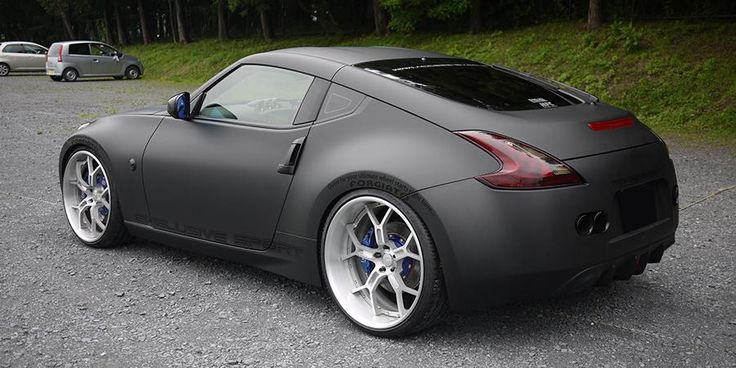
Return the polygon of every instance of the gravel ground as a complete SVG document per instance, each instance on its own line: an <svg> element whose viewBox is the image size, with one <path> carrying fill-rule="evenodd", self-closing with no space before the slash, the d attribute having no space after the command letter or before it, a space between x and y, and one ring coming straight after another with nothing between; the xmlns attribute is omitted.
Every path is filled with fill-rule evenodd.
<svg viewBox="0 0 736 368"><path fill-rule="evenodd" d="M665 255L662 264L650 265L644 275L572 297L504 306L481 313L465 315L451 314L439 326L416 336L398 340L378 339L359 332L342 316L325 291L244 266L143 242L112 250L88 249L76 241L65 220L58 187L56 159L62 142L83 120L132 108L163 103L178 88L144 81L85 81L74 83L54 83L44 76L13 76L0 79L0 256L0 366L503 366L713 366L736 366L736 188L683 210L676 243ZM684 206L736 182L736 149L690 144L671 144L671 153L677 167Z"/></svg>

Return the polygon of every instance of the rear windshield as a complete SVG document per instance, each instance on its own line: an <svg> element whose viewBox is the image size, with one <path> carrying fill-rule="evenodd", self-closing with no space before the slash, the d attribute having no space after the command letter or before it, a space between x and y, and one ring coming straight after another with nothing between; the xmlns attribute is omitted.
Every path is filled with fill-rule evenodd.
<svg viewBox="0 0 736 368"><path fill-rule="evenodd" d="M580 102L564 96L550 88L490 66L469 60L449 58L417 58L373 61L355 65L371 72L427 92L462 103L486 109L507 111L540 109L571 105Z"/></svg>

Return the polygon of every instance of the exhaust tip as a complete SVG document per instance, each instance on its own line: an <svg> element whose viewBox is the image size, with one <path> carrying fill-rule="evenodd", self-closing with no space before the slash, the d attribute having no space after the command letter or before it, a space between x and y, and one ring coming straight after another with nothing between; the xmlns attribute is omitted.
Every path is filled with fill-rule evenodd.
<svg viewBox="0 0 736 368"><path fill-rule="evenodd" d="M608 219L608 215L603 211L599 211L594 214L593 220L594 224L593 229L593 233L601 233L607 231L610 226Z"/></svg>
<svg viewBox="0 0 736 368"><path fill-rule="evenodd" d="M579 216L578 217L575 224L576 230L580 236L584 236L589 235L593 232L594 224L594 217L590 213L586 213Z"/></svg>

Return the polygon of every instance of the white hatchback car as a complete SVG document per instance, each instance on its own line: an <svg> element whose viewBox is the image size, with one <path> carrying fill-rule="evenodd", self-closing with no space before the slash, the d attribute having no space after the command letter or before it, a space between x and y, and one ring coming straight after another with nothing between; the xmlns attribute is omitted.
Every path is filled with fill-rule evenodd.
<svg viewBox="0 0 736 368"><path fill-rule="evenodd" d="M48 49L42 46L31 42L13 41L11 42L4 42L0 43L0 77L8 75L11 71L26 72L43 72L45 68L46 57Z"/></svg>

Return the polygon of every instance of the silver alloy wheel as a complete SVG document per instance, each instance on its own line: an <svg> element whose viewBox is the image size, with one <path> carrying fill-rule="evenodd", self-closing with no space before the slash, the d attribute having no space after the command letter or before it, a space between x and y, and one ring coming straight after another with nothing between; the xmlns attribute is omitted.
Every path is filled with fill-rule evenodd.
<svg viewBox="0 0 736 368"><path fill-rule="evenodd" d="M1 63L0 64L0 76L5 76L9 74L9 67L7 64Z"/></svg>
<svg viewBox="0 0 736 368"><path fill-rule="evenodd" d="M138 69L135 67L130 67L128 70L127 77L132 80L135 79L137 79L139 75Z"/></svg>
<svg viewBox="0 0 736 368"><path fill-rule="evenodd" d="M65 73L65 79L69 81L75 81L77 78L77 72L73 69L67 69Z"/></svg>
<svg viewBox="0 0 736 368"><path fill-rule="evenodd" d="M99 160L89 151L81 150L74 153L67 162L64 170L62 186L64 205L68 220L73 230L80 239L86 242L95 242L103 235L108 225L111 212L112 195L110 191L108 177Z"/></svg>
<svg viewBox="0 0 736 368"><path fill-rule="evenodd" d="M388 201L374 196L361 196L352 199L340 207L334 215L326 231L324 249L325 274L332 292L343 310L356 322L371 329L386 329L396 326L408 318L414 309L421 294L421 287L424 275L422 252L416 232L404 214Z"/></svg>

